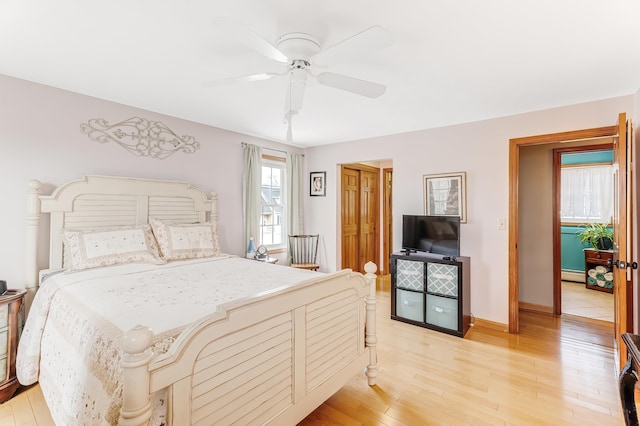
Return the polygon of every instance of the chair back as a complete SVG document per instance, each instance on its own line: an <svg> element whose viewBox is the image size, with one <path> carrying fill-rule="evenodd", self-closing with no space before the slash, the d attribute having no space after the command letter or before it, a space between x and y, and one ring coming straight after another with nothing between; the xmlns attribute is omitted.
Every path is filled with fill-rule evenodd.
<svg viewBox="0 0 640 426"><path fill-rule="evenodd" d="M316 262L317 260L317 255L319 236L320 235L317 234L313 235L293 235L289 236L289 249L291 260L291 266L301 268L318 270L319 266Z"/></svg>

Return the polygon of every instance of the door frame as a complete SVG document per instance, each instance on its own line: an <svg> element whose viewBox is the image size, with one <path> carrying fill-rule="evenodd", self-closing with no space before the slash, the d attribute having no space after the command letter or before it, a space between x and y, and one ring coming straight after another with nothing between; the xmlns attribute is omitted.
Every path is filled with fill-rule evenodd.
<svg viewBox="0 0 640 426"><path fill-rule="evenodd" d="M562 315L562 299L561 294L562 284L561 274L562 270L561 259L562 261L561 244L561 226L562 226L560 214L561 202L561 154L582 152L612 150L613 148L613 143L605 143L597 144L594 140L594 144L584 145L553 149L553 235L552 239L553 243L553 311L554 315Z"/></svg>
<svg viewBox="0 0 640 426"><path fill-rule="evenodd" d="M393 217L392 213L393 195L393 168L382 168L382 178L383 204L382 208L383 212L382 230L383 244L383 252L381 261L384 262L383 267L378 269L383 271L386 274L390 274L390 256L392 252L393 236ZM391 181L391 185L389 185L389 181Z"/></svg>
<svg viewBox="0 0 640 426"><path fill-rule="evenodd" d="M509 139L509 218L508 257L509 261L508 274L509 288L508 292L509 314L509 333L517 334L519 330L519 268L518 239L519 231L518 227L519 213L518 199L520 149L529 146L551 144L584 140L590 139L609 138L617 136L618 132L618 126L603 127L581 130Z"/></svg>

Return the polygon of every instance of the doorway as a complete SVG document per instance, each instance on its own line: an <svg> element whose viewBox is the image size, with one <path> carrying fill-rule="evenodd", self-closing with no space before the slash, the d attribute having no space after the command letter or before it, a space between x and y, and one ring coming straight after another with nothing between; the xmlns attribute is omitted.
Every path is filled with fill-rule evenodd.
<svg viewBox="0 0 640 426"><path fill-rule="evenodd" d="M631 172L627 173L630 158L632 127L626 117L626 113L620 113L617 122L614 126L511 139L509 151L509 324L509 333L519 333L519 309L520 249L519 244L519 189L520 155L521 149L527 146L543 145L551 143L577 141L591 139L612 138L614 143L615 196L614 233L616 239L613 252L613 265L621 264L614 270L614 300L615 312L614 316L615 342L618 353L618 358L621 366L626 360L626 351L621 350L622 346L621 334L632 330L633 310L631 305L633 290L630 271L626 269L626 264L630 257L633 244L631 229L633 214L631 197L634 190ZM559 243L553 245L553 260L559 259ZM559 269L554 266L554 271Z"/></svg>
<svg viewBox="0 0 640 426"><path fill-rule="evenodd" d="M566 314L614 323L613 271L608 262L612 256L612 250L602 251L586 250L578 235L584 228L586 223L607 223L610 227L613 214L613 193L614 187L612 179L613 145L610 140L603 139L599 141L585 141L584 143L564 144L559 148L553 146L553 211L556 216L554 220L553 241L559 241L561 258L553 264L561 270L554 272L554 302L553 313L557 315Z"/></svg>

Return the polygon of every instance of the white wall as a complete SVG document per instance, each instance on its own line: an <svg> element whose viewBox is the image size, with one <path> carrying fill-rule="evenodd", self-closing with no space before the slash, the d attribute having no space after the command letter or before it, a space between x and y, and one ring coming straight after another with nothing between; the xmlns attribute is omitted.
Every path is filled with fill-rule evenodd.
<svg viewBox="0 0 640 426"><path fill-rule="evenodd" d="M323 236L329 270L335 269L340 260L338 195L337 169L339 164L390 158L393 162L394 174L393 190L394 250L400 249L401 223L398 219L403 214L423 214L422 175L427 174L466 171L467 175L467 211L468 223L461 226L461 255L471 256L471 311L477 317L501 323L508 323L508 232L496 229L498 218L508 218L508 169L509 139L519 137L614 125L619 112L626 112L634 116L634 96L622 97L460 125L317 147L306 150L308 172L327 170L327 197L316 197L306 200L305 213L305 231L319 233Z"/></svg>
<svg viewBox="0 0 640 426"><path fill-rule="evenodd" d="M269 147L302 152L298 149L168 116L158 114L9 77L0 75L0 193L2 197L2 211L0 215L0 279L6 279L11 288L25 288L25 218L27 181L38 178L45 186L43 193L50 193L54 187L68 180L79 178L83 174L99 174L183 180L193 182L205 191L217 190L219 195L219 229L221 246L225 252L242 255L246 248L242 235L241 175L242 171L242 141ZM190 135L200 142L201 148L193 154L176 153L164 160L135 156L116 144L111 143L101 144L92 140L80 131L80 124L94 118L105 118L110 124L135 116L162 122L179 135ZM43 268L47 265L47 251L40 251L39 262Z"/></svg>

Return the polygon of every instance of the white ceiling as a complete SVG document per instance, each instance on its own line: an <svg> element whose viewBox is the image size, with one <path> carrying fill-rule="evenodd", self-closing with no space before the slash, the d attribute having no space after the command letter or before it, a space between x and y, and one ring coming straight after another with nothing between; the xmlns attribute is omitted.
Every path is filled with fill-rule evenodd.
<svg viewBox="0 0 640 426"><path fill-rule="evenodd" d="M285 32L304 32L314 35L326 48L375 24L390 30L394 45L321 69L387 85L386 93L375 100L325 86L308 78L303 109L293 120L293 145L304 147L443 126L636 93L640 86L640 0L539 0L535 1L483 0L436 1L432 0L83 0L1 0L0 5L0 73L266 139L286 142L286 126L283 122L287 77L216 87L205 87L201 83L217 78L281 70L283 65L265 58L229 37L212 23L216 17L233 17L273 43ZM114 122L128 117L102 117Z"/></svg>

